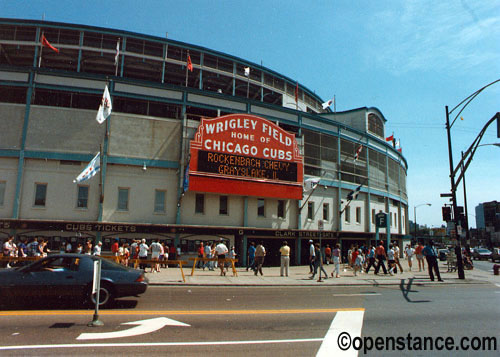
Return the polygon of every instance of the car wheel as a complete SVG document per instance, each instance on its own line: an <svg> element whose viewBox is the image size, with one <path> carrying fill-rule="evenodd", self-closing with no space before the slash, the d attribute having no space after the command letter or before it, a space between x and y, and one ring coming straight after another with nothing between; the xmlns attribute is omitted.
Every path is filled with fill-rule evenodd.
<svg viewBox="0 0 500 357"><path fill-rule="evenodd" d="M113 289L111 285L107 283L101 283L99 294L99 307L108 306L112 305L114 301L114 294ZM92 294L90 290L89 297L90 306L95 307L96 301L96 294Z"/></svg>

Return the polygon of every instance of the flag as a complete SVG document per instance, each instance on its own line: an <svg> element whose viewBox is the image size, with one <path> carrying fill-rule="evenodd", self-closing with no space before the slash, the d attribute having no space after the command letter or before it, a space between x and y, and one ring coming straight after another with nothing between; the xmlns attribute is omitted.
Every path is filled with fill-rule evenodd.
<svg viewBox="0 0 500 357"><path fill-rule="evenodd" d="M295 102L298 103L298 94L299 90L298 86L298 82L297 82L295 90Z"/></svg>
<svg viewBox="0 0 500 357"><path fill-rule="evenodd" d="M188 52L187 61L187 69L192 72L193 71L193 67L191 59L189 54Z"/></svg>
<svg viewBox="0 0 500 357"><path fill-rule="evenodd" d="M351 201L356 198L357 198L358 195L362 186L363 185L359 185L356 189L348 193L347 198L347 200Z"/></svg>
<svg viewBox="0 0 500 357"><path fill-rule="evenodd" d="M118 64L119 52L120 38L118 38L116 48L115 60L114 62L116 67Z"/></svg>
<svg viewBox="0 0 500 357"><path fill-rule="evenodd" d="M402 153L402 148L401 147L396 150L401 153Z"/></svg>
<svg viewBox="0 0 500 357"><path fill-rule="evenodd" d="M363 147L363 145L360 145L356 151L354 158L355 161L359 159L359 156L362 151Z"/></svg>
<svg viewBox="0 0 500 357"><path fill-rule="evenodd" d="M319 184L320 178L314 177L313 178L309 178L305 180L303 186L303 190L304 192L309 191L313 189Z"/></svg>
<svg viewBox="0 0 500 357"><path fill-rule="evenodd" d="M104 91L101 103L98 110L97 114L96 119L99 124L102 124L109 116L111 114L112 108L111 98L108 89L107 85L106 84Z"/></svg>
<svg viewBox="0 0 500 357"><path fill-rule="evenodd" d="M400 146L400 140L398 140L400 139L396 140L395 144L397 148L398 147Z"/></svg>
<svg viewBox="0 0 500 357"><path fill-rule="evenodd" d="M389 142L394 140L394 134L393 134L390 136L385 138L386 141Z"/></svg>
<svg viewBox="0 0 500 357"><path fill-rule="evenodd" d="M331 106L333 104L334 100L332 99L329 100L329 101L322 103L322 109L324 110Z"/></svg>
<svg viewBox="0 0 500 357"><path fill-rule="evenodd" d="M250 73L250 67L244 67L244 75L247 77L249 77Z"/></svg>
<svg viewBox="0 0 500 357"><path fill-rule="evenodd" d="M72 181L75 183L79 183L87 180L91 178L97 174L99 172L100 168L100 151L90 162L83 171L79 174L75 180Z"/></svg>
<svg viewBox="0 0 500 357"><path fill-rule="evenodd" d="M59 49L58 49L50 44L48 40L46 38L42 32L41 40L42 44L42 45L51 49L57 53L59 53Z"/></svg>

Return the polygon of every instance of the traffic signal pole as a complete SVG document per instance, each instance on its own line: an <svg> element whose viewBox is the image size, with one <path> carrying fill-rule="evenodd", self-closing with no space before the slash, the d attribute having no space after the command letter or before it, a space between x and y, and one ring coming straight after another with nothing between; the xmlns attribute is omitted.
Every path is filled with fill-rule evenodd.
<svg viewBox="0 0 500 357"><path fill-rule="evenodd" d="M453 221L455 230L455 234L457 234L458 220L458 215L456 193L456 189L454 169L453 160L451 138L451 128L449 118L449 113L448 106L445 107L446 113L446 125L448 142L449 158L450 171L451 191L452 205ZM465 279L464 269L463 268L463 262L461 248L461 239L457 236L457 244L455 248L455 252L457 259L457 270L459 279Z"/></svg>

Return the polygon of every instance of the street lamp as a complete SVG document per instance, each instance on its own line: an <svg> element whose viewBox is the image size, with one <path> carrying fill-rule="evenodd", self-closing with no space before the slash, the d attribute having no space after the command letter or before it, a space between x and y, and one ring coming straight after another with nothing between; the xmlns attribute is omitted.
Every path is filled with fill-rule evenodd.
<svg viewBox="0 0 500 357"><path fill-rule="evenodd" d="M426 203L422 204L419 205L415 206L414 207L414 231L415 241L417 238L417 230L416 213L416 208L427 205L427 206L431 206L431 203Z"/></svg>

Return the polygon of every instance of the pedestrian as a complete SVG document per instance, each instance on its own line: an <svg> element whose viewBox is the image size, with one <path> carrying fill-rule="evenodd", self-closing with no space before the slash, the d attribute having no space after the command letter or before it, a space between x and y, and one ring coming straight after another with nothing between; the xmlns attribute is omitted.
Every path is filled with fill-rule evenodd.
<svg viewBox="0 0 500 357"><path fill-rule="evenodd" d="M128 266L129 262L130 252L129 248L129 244L124 242L123 247L122 263L124 266Z"/></svg>
<svg viewBox="0 0 500 357"><path fill-rule="evenodd" d="M334 264L335 276L336 278L340 278L340 274L339 276L340 271L341 257L340 244L336 243L335 247L332 252L333 264ZM333 271L331 274L332 278L333 276Z"/></svg>
<svg viewBox="0 0 500 357"><path fill-rule="evenodd" d="M417 246L415 248L415 253L417 260L419 268L419 272L423 270L424 272L425 270L424 256L422 252L423 251L423 247L421 243L419 242L417 242Z"/></svg>
<svg viewBox="0 0 500 357"><path fill-rule="evenodd" d="M321 274L322 272L325 276L325 280L326 278L327 280L328 276L325 270L324 271L322 255L319 243L314 244L315 251L314 270L314 271L310 279L314 279L319 267L319 277L318 282L321 282Z"/></svg>
<svg viewBox="0 0 500 357"><path fill-rule="evenodd" d="M76 252L78 254L82 254L83 252L83 247L82 243L78 243L77 245Z"/></svg>
<svg viewBox="0 0 500 357"><path fill-rule="evenodd" d="M93 251L93 255L98 256L100 256L102 251L102 243L100 240L94 247Z"/></svg>
<svg viewBox="0 0 500 357"><path fill-rule="evenodd" d="M73 250L73 248L70 240L68 240L68 242L66 244L65 252L67 253L71 253Z"/></svg>
<svg viewBox="0 0 500 357"><path fill-rule="evenodd" d="M315 247L313 241L314 240L309 240L310 245L309 248L309 260L310 274L313 274L314 270L315 251Z"/></svg>
<svg viewBox="0 0 500 357"><path fill-rule="evenodd" d="M197 254L198 260L196 266L197 269L199 269L203 266L204 266L203 258L205 257L204 245L201 241L197 250Z"/></svg>
<svg viewBox="0 0 500 357"><path fill-rule="evenodd" d="M364 261L363 252L362 250L358 250L358 248L355 248L355 252L352 254L356 253L356 250L358 253L355 258L354 261L354 276L357 276L357 271L363 272L363 265Z"/></svg>
<svg viewBox="0 0 500 357"><path fill-rule="evenodd" d="M154 239L149 249L151 252L151 260L155 261L155 263L151 265L151 269L150 272L152 273L156 272L160 272L160 266L159 259L161 252L162 248L160 243L159 243L157 239Z"/></svg>
<svg viewBox="0 0 500 357"><path fill-rule="evenodd" d="M254 271L255 269L255 252L256 248L255 246L255 242L251 241L250 245L247 252L247 265L246 269L248 272L249 268Z"/></svg>
<svg viewBox="0 0 500 357"><path fill-rule="evenodd" d="M410 272L412 269L412 261L414 254L414 250L411 246L411 244L408 244L405 250L405 254L407 258L409 269Z"/></svg>
<svg viewBox="0 0 500 357"><path fill-rule="evenodd" d="M395 264L399 267L401 275L403 273L403 269L400 263L400 259L399 261L400 255L400 250L397 242L395 240L393 243L394 254Z"/></svg>
<svg viewBox="0 0 500 357"><path fill-rule="evenodd" d="M347 261L349 266L352 267L353 267L352 253L354 252L354 247L355 246L351 245L348 251Z"/></svg>
<svg viewBox="0 0 500 357"><path fill-rule="evenodd" d="M176 260L176 253L177 251L173 242L172 242L169 247L169 260ZM175 264L171 264L170 267L175 267Z"/></svg>
<svg viewBox="0 0 500 357"><path fill-rule="evenodd" d="M160 259L159 259L161 263L160 262L160 267L163 268L166 266L165 261L168 260L168 250L166 247L164 242L162 242L161 245L162 250L161 251L160 255Z"/></svg>
<svg viewBox="0 0 500 357"><path fill-rule="evenodd" d="M373 274L377 275L380 269L381 266L383 270L385 275L387 274L387 270L384 263L387 257L384 246L382 241L380 241L379 245L375 250L376 257L377 261L377 265L375 268L375 273Z"/></svg>
<svg viewBox="0 0 500 357"><path fill-rule="evenodd" d="M226 274L224 270L224 263L227 252L228 254L228 249L226 245L224 243L222 239L221 239L219 243L215 248L215 252L217 256L218 260L218 265L221 271L220 276L225 276Z"/></svg>
<svg viewBox="0 0 500 357"><path fill-rule="evenodd" d="M25 242L27 241L23 238L19 240L21 241L20 242L18 248L18 256L21 257L27 257L28 255L27 247Z"/></svg>
<svg viewBox="0 0 500 357"><path fill-rule="evenodd" d="M204 254L206 259L211 259L212 257L212 253L211 244L208 242L207 242L204 247ZM213 262L208 260L204 262L203 267L203 271L207 266L209 270L214 270L212 266L211 266Z"/></svg>
<svg viewBox="0 0 500 357"><path fill-rule="evenodd" d="M290 259L290 248L287 243L287 241L284 241L280 249L280 276L283 277L285 273L286 278L287 276L288 278Z"/></svg>
<svg viewBox="0 0 500 357"><path fill-rule="evenodd" d="M440 276L437 259L437 253L435 249L433 240L429 240L427 245L425 247L422 252L426 259L428 264L428 269L431 282L432 281L434 281L434 278L433 269L438 279L438 281L442 282L443 281Z"/></svg>
<svg viewBox="0 0 500 357"><path fill-rule="evenodd" d="M331 261L331 249L328 243L325 248L325 257L326 265L330 265L329 264Z"/></svg>
<svg viewBox="0 0 500 357"><path fill-rule="evenodd" d="M4 242L3 247L3 256L8 258L9 257L13 256L14 247L13 246L13 242L14 238L15 237L11 236ZM8 260L6 265L7 269L11 267L10 262L10 260Z"/></svg>
<svg viewBox="0 0 500 357"><path fill-rule="evenodd" d="M397 274L397 270L395 262L395 255L394 251L393 246L392 244L389 244L387 254L388 263L389 273L390 275L394 275L392 274L395 273Z"/></svg>
<svg viewBox="0 0 500 357"><path fill-rule="evenodd" d="M149 250L149 246L146 243L146 239L142 239L141 243L139 246L138 259L143 261L146 260L147 260ZM143 262L141 262L140 265L140 269L146 270L145 269L147 268L147 264Z"/></svg>
<svg viewBox="0 0 500 357"><path fill-rule="evenodd" d="M85 254L90 255L92 254L92 249L93 245L92 244L92 240L90 239L88 239L84 248L84 250Z"/></svg>
<svg viewBox="0 0 500 357"><path fill-rule="evenodd" d="M111 249L112 255L116 256L114 257L119 257L119 240L120 239L116 238L111 246Z"/></svg>
<svg viewBox="0 0 500 357"><path fill-rule="evenodd" d="M41 255L39 253L39 247L38 249L39 244L36 236L33 239L27 246L28 255L32 257Z"/></svg>
<svg viewBox="0 0 500 357"><path fill-rule="evenodd" d="M369 249L366 257L368 261L367 266L365 270L366 273L368 274L371 267L374 266L375 268L375 249L373 245L371 245Z"/></svg>
<svg viewBox="0 0 500 357"><path fill-rule="evenodd" d="M256 267L254 273L256 276L259 272L260 273L262 277L263 273L262 268L264 261L264 259L266 255L266 251L263 245L263 242L259 242L261 243L256 247L255 256L255 263Z"/></svg>

